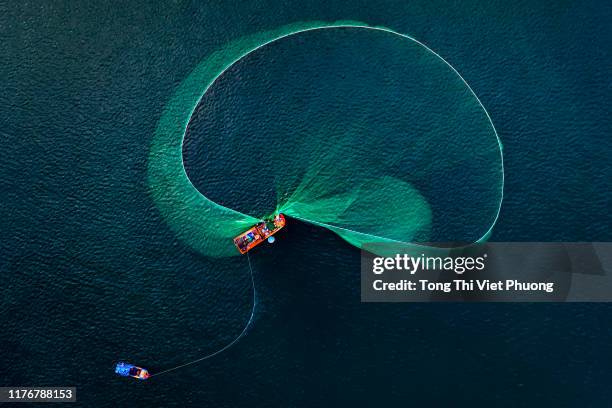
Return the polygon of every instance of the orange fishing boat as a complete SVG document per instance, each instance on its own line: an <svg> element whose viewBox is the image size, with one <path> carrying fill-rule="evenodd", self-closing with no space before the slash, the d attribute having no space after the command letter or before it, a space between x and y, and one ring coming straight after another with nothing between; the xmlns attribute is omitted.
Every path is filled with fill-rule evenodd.
<svg viewBox="0 0 612 408"><path fill-rule="evenodd" d="M270 221L263 221L257 224L245 232L234 238L234 242L241 254L244 254L267 239L270 243L274 242L274 238L271 236L284 227L286 222L283 214L278 214Z"/></svg>

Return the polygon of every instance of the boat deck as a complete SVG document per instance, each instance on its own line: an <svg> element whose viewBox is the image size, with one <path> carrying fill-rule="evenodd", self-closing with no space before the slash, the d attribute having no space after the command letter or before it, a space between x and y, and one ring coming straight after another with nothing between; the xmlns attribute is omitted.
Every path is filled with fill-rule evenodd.
<svg viewBox="0 0 612 408"><path fill-rule="evenodd" d="M242 255L245 254L253 248L261 243L284 227L286 223L285 217L281 214L277 214L272 221L262 221L240 235L234 238L234 243Z"/></svg>

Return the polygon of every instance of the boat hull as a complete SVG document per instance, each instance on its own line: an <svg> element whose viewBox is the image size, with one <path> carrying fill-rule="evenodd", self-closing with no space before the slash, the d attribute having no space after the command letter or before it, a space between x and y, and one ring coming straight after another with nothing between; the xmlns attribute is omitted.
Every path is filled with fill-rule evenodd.
<svg viewBox="0 0 612 408"><path fill-rule="evenodd" d="M245 254L252 249L276 233L285 226L286 222L285 218L283 214L277 214L271 222L261 222L251 228L233 239L234 243L241 254Z"/></svg>

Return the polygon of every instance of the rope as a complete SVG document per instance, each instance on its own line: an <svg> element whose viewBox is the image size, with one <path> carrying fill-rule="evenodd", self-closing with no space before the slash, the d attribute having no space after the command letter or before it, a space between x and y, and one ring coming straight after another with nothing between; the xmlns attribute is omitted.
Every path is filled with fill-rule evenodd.
<svg viewBox="0 0 612 408"><path fill-rule="evenodd" d="M247 256L250 273L252 289L252 295L253 299L251 313L247 322L240 334L229 343L220 349L212 353L200 358L194 360L168 369L153 374L149 377L153 377L183 368L190 365L206 360L220 354L234 345L246 334L252 323L254 318L256 305L256 291L254 279L254 275L249 255L247 251Z"/></svg>

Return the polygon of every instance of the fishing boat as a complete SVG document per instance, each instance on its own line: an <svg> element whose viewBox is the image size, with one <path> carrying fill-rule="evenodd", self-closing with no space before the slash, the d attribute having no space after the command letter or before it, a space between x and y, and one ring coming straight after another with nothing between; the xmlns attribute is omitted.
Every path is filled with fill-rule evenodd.
<svg viewBox="0 0 612 408"><path fill-rule="evenodd" d="M115 373L121 376L137 378L137 379L144 380L148 379L150 376L149 372L145 369L125 362L118 362L115 368Z"/></svg>
<svg viewBox="0 0 612 408"><path fill-rule="evenodd" d="M271 243L275 241L273 235L285 226L286 221L283 214L277 214L272 220L262 221L243 233L235 237L233 241L241 254L245 254L253 248L267 239Z"/></svg>

